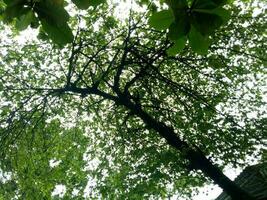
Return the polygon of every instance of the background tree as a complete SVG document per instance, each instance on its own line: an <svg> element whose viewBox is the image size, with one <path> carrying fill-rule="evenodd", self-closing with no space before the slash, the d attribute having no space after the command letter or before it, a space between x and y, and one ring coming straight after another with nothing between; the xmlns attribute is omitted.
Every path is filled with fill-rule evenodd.
<svg viewBox="0 0 267 200"><path fill-rule="evenodd" d="M3 198L41 198L52 199L51 194L56 184L64 184L68 190L64 198L82 198L85 188L90 199L100 197L106 199L133 199L164 198L176 195L190 196L195 187L211 180L218 184L235 199L253 199L220 172L228 163L237 166L245 166L247 155L256 156L261 154L266 134L264 104L262 85L266 84L265 51L266 38L264 34L265 28L264 12L252 17L253 8L240 3L240 7L232 3L231 9L236 15L222 28L213 34L211 47L205 56L198 55L192 45L185 45L175 57L170 50L177 42L172 43L166 33L151 28L143 18L143 13L131 11L126 21L119 21L112 16L114 8L105 4L100 5L97 9L89 8L90 13L71 18L70 25L75 33L71 44L64 47L49 43L49 36L54 42L53 36L41 31L39 36L47 41L38 40L22 45L17 45L15 40L3 39L1 66L1 139L1 168L6 173L11 171L11 177L1 186ZM251 112L256 113L257 117L248 117ZM108 9L109 15L102 16Z"/></svg>

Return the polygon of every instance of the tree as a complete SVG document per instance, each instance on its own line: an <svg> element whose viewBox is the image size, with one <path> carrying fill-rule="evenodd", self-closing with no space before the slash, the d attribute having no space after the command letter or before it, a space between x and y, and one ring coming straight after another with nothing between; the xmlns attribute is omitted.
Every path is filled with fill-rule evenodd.
<svg viewBox="0 0 267 200"><path fill-rule="evenodd" d="M46 40L36 40L21 46L17 45L15 39L2 41L1 82L1 169L6 173L11 172L11 179L7 178L1 188L2 198L51 199L51 194L56 184L64 184L68 189L63 199L82 198L84 188L91 192L87 195L93 199L99 195L105 199L133 199L164 198L179 194L191 197L193 187L200 186L205 182L212 180L226 191L234 199L254 199L222 173L222 168L228 164L241 166L246 164L246 155L255 156L262 154L266 129L266 122L262 86L266 78L265 60L266 54L265 50L266 45L264 13L251 18L253 7L248 7L241 12L241 8L248 5L240 2L240 6L232 3L230 8L233 14L230 21L219 29L213 34L211 46L202 51L195 47L190 40L190 32L186 32L183 37L188 35L190 44L173 53L173 48L179 44L180 37L173 42L170 37L171 28L167 32L153 29L143 17L143 13L131 11L126 21L120 21L112 16L115 8L111 5L101 4L95 9L89 8L90 13L71 18L68 29L64 20L66 30L75 32L70 45L61 46L69 42L61 31L65 29L56 29L41 21L45 32L41 31L39 37ZM48 40L57 41L60 35L64 41L58 45ZM257 117L252 118L247 115L251 112L257 113ZM159 15L155 13L149 23L153 25L153 20ZM208 51L206 55L195 54ZM207 35L205 40L212 38Z"/></svg>

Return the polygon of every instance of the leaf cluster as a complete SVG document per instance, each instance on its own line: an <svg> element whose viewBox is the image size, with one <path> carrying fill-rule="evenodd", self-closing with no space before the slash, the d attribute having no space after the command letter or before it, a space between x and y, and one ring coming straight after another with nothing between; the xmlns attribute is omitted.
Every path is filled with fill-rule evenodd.
<svg viewBox="0 0 267 200"><path fill-rule="evenodd" d="M151 26L158 30L163 30L168 29L168 38L172 41L174 41L174 45L168 50L169 55L174 55L180 52L184 49L187 39L189 40L189 44L194 51L200 54L205 54L207 53L210 42L209 36L224 23L230 18L230 11L222 7L227 3L226 1L204 0L195 0L189 3L185 0L168 0L165 2L169 5L169 9L156 12L151 16L149 22Z"/></svg>
<svg viewBox="0 0 267 200"><path fill-rule="evenodd" d="M2 12L4 22L11 22L15 20L15 26L18 31L21 31L25 29L29 26L35 29L41 25L40 34L40 38L44 39L48 37L55 43L62 45L72 42L74 36L71 29L68 24L69 17L69 13L65 9L66 2L63 0L34 0L30 1L26 0L2 0L6 5L4 10ZM80 9L86 9L90 6L95 7L104 2L104 0L73 0L72 2Z"/></svg>

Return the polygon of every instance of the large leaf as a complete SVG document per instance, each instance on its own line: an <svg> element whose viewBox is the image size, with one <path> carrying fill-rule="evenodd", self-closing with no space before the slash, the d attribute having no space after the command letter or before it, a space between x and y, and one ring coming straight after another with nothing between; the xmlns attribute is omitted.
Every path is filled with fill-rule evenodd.
<svg viewBox="0 0 267 200"><path fill-rule="evenodd" d="M49 0L47 1L51 1L51 3L57 6L63 6L64 4L64 0Z"/></svg>
<svg viewBox="0 0 267 200"><path fill-rule="evenodd" d="M59 6L50 2L51 1L41 1L40 3L36 3L35 10L37 13L40 20L45 19L48 23L57 25L58 26L64 25L69 19L69 15L67 11L65 10L63 6Z"/></svg>
<svg viewBox="0 0 267 200"><path fill-rule="evenodd" d="M25 0L3 0L6 5L9 6L13 6L18 4L22 4L26 2Z"/></svg>
<svg viewBox="0 0 267 200"><path fill-rule="evenodd" d="M193 25L190 30L189 37L189 43L193 51L195 51L197 53L202 55L207 53L210 41L209 43L209 38L206 36L204 36L199 32L197 30Z"/></svg>
<svg viewBox="0 0 267 200"><path fill-rule="evenodd" d="M194 12L203 13L215 15L220 16L222 19L227 20L230 18L230 13L231 15L230 11L225 9L226 8L218 7L220 8L210 9L193 9Z"/></svg>
<svg viewBox="0 0 267 200"><path fill-rule="evenodd" d="M33 14L33 18L31 22L31 23L30 27L31 25L31 28L38 28L40 24L39 19L34 15Z"/></svg>
<svg viewBox="0 0 267 200"><path fill-rule="evenodd" d="M230 0L212 0L213 2L219 6L222 6L232 1Z"/></svg>
<svg viewBox="0 0 267 200"><path fill-rule="evenodd" d="M56 4L51 1L42 1L38 3L37 3L35 7L35 11L36 11L41 22L43 29L52 40L55 43L63 45L68 43L72 41L73 39L73 35L71 30L67 23L69 19L69 15L67 11L65 10L63 6L59 5Z"/></svg>
<svg viewBox="0 0 267 200"><path fill-rule="evenodd" d="M43 29L42 26L39 31L39 35L38 33L37 38L44 41L48 41L49 39L48 35L47 34Z"/></svg>
<svg viewBox="0 0 267 200"><path fill-rule="evenodd" d="M193 9L193 13L191 17L191 22L199 32L200 32L204 35L208 35L211 34L224 23L228 21L230 18L230 11L227 10L223 8L219 7L220 8L212 9Z"/></svg>
<svg viewBox="0 0 267 200"><path fill-rule="evenodd" d="M220 6L224 5L226 2L226 0L195 0L194 3L191 8L192 12L191 17L191 22L199 32L203 35L209 35L211 34L225 22L230 18L230 12Z"/></svg>
<svg viewBox="0 0 267 200"><path fill-rule="evenodd" d="M178 10L182 10L187 8L188 6L187 1L185 0L166 0L166 2L170 7L173 11Z"/></svg>
<svg viewBox="0 0 267 200"><path fill-rule="evenodd" d="M231 13L230 11L225 9L221 7L222 8L217 8L213 10L212 11L213 14L220 16L223 21L223 22L227 22L230 18L231 17Z"/></svg>
<svg viewBox="0 0 267 200"><path fill-rule="evenodd" d="M182 17L183 18L187 16L188 5L186 0L168 0L166 1L169 6L171 9L175 18L175 20L179 21Z"/></svg>
<svg viewBox="0 0 267 200"><path fill-rule="evenodd" d="M158 30L164 30L168 28L172 23L174 21L174 17L173 14L171 10L162 10L162 11L154 13L150 18L149 21L150 26Z"/></svg>
<svg viewBox="0 0 267 200"><path fill-rule="evenodd" d="M41 23L44 31L48 34L49 38L51 38L53 42L54 42L58 44L64 45L68 43L72 42L73 38L73 35L71 30L67 24L67 23L60 26L56 26L55 24L51 24L45 20L41 20Z"/></svg>
<svg viewBox="0 0 267 200"><path fill-rule="evenodd" d="M188 33L190 29L190 24L187 18L183 18L181 19L177 22L172 23L170 27L169 26L169 31L168 35L169 39L174 41L182 37L183 37L188 34Z"/></svg>
<svg viewBox="0 0 267 200"><path fill-rule="evenodd" d="M192 13L191 22L199 32L203 35L208 35L214 32L216 28L220 27L223 23L223 21L221 17L215 14L211 13L197 12Z"/></svg>
<svg viewBox="0 0 267 200"><path fill-rule="evenodd" d="M184 49L186 42L186 37L183 37L175 41L174 45L170 47L167 51L167 54L171 56L173 56L179 53Z"/></svg>
<svg viewBox="0 0 267 200"><path fill-rule="evenodd" d="M226 4L227 2L227 0L196 0L192 6L192 9L196 8L203 9L214 9Z"/></svg>
<svg viewBox="0 0 267 200"><path fill-rule="evenodd" d="M73 3L80 9L86 9L90 6L96 7L96 6L100 5L100 4L105 2L105 0L72 0Z"/></svg>
<svg viewBox="0 0 267 200"><path fill-rule="evenodd" d="M16 0L12 1L6 1L4 2L8 5L7 6L3 14L4 19L6 22L10 22L13 18L19 17L27 12L29 8L25 7L24 6L24 2L25 4L24 0Z"/></svg>
<svg viewBox="0 0 267 200"><path fill-rule="evenodd" d="M25 29L30 25L34 18L34 14L32 10L29 10L26 14L22 15L16 22L16 26L17 30L19 30L20 31Z"/></svg>

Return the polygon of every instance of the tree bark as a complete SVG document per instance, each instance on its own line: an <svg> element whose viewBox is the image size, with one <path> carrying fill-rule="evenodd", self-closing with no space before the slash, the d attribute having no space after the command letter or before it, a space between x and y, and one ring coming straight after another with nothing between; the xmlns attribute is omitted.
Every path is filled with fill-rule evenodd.
<svg viewBox="0 0 267 200"><path fill-rule="evenodd" d="M245 191L234 182L227 177L223 172L208 159L200 149L196 147L192 147L187 143L179 138L172 128L163 123L156 120L147 113L143 111L141 107L131 102L131 100L125 95L119 93L119 100L116 102L124 106L127 108L134 114L142 119L145 124L152 129L159 133L162 137L166 139L167 143L177 150L182 152L185 156L185 158L189 160L190 164L196 169L201 170L205 175L209 177L217 184L230 196L231 196L232 200L257 200L247 192Z"/></svg>

